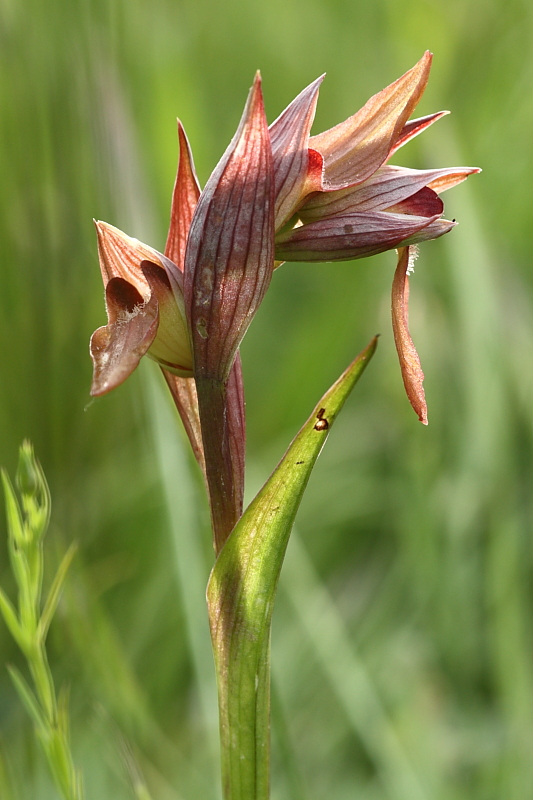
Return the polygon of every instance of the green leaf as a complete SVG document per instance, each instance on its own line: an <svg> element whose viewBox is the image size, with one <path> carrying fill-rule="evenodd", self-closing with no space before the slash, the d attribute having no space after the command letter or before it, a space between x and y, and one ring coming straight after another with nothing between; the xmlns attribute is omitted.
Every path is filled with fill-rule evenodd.
<svg viewBox="0 0 533 800"><path fill-rule="evenodd" d="M21 627L15 610L10 600L0 587L0 611L11 634L18 645L24 652L27 645L26 637Z"/></svg>
<svg viewBox="0 0 533 800"><path fill-rule="evenodd" d="M8 665L8 670L22 702L33 721L39 733L42 737L46 737L48 732L48 725L43 712L36 697L19 671L14 667Z"/></svg>
<svg viewBox="0 0 533 800"><path fill-rule="evenodd" d="M6 471L2 469L1 475L5 498L6 515L9 537L19 545L24 542L26 538L22 516L19 504L14 490L8 475Z"/></svg>
<svg viewBox="0 0 533 800"><path fill-rule="evenodd" d="M272 475L242 516L220 553L209 580L207 596L219 691L223 779L225 796L234 800L266 800L269 794L269 650L271 617L276 589L293 522L312 469L338 413L375 351L377 339L373 339L366 349L357 357L319 402Z"/></svg>
<svg viewBox="0 0 533 800"><path fill-rule="evenodd" d="M64 582L69 568L77 549L77 543L72 543L65 554L58 569L48 595L38 626L38 635L41 641L45 639L51 622L57 608Z"/></svg>

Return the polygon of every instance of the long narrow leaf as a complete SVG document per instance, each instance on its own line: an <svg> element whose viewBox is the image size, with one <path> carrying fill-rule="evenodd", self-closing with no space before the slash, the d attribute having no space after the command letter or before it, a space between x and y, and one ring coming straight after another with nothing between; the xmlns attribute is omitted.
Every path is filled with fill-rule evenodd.
<svg viewBox="0 0 533 800"><path fill-rule="evenodd" d="M56 611L65 579L72 560L77 550L77 543L72 543L65 554L58 569L48 594L46 602L39 623L39 637L43 640L45 639L52 619Z"/></svg>
<svg viewBox="0 0 533 800"><path fill-rule="evenodd" d="M270 624L274 599L283 560L296 513L313 467L336 417L374 352L377 343L375 338L323 397L293 442L273 474L248 508L227 541L218 558L209 581L207 595L219 690L223 778L226 795L234 800L264 800L268 797L269 747L269 654Z"/></svg>
<svg viewBox="0 0 533 800"><path fill-rule="evenodd" d="M25 635L22 629L16 612L10 600L0 587L0 612L11 634L20 648L25 651L27 644Z"/></svg>
<svg viewBox="0 0 533 800"><path fill-rule="evenodd" d="M16 689L23 704L34 723L38 732L42 737L46 737L48 732L49 727L46 720L43 712L35 695L28 685L26 681L18 670L12 666L8 666L8 670Z"/></svg>

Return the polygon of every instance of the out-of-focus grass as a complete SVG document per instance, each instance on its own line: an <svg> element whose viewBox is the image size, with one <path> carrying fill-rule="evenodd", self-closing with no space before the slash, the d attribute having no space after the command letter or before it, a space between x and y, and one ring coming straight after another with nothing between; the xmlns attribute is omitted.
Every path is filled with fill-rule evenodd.
<svg viewBox="0 0 533 800"><path fill-rule="evenodd" d="M444 5L430 0L225 2L110 0L0 0L0 164L1 168L0 461L12 471L21 439L30 437L50 481L55 509L47 547L51 573L71 539L81 547L50 641L50 656L58 681L71 684L74 747L86 777L88 798L132 798L132 758L145 775L155 800L219 798L211 700L214 691L201 589L212 562L205 507L185 505L203 491L177 431L161 432L163 399L150 363L114 394L88 405L88 336L105 319L91 217L105 219L160 248L164 241L176 157L175 116L180 115L190 135L201 180L205 180L235 129L255 68L261 68L270 120L307 83L326 70L315 130L333 125L413 64L427 47L435 52L434 70L419 114L448 107L450 116L398 153L398 162L412 167L478 164L485 172L446 196L447 214L462 224L445 239L423 245L412 284L411 325L425 366L430 428L419 426L403 394L387 316L394 254L353 263L324 266L288 265L279 270L243 346L249 422L250 492L264 480L316 400L373 333L383 332L377 357L339 420L308 488L275 615L274 792L276 800L427 798L433 800L524 800L533 794L532 520L532 308L531 231L533 12L524 0L452 0ZM51 800L55 795L6 672L0 672L0 796L9 800ZM3 627L0 662L21 663ZM0 553L0 582L9 586L3 535Z"/></svg>

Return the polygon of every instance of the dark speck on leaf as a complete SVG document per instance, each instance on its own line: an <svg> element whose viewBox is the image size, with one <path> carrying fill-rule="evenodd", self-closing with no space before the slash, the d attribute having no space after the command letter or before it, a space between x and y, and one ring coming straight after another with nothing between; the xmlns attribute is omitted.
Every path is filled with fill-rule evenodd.
<svg viewBox="0 0 533 800"><path fill-rule="evenodd" d="M347 234L349 234L353 233L353 225L349 224L345 224L344 227L344 232Z"/></svg>
<svg viewBox="0 0 533 800"><path fill-rule="evenodd" d="M320 431L326 430L329 428L329 424L328 420L324 418L325 409L321 408L317 414L317 422L314 427L315 430Z"/></svg>
<svg viewBox="0 0 533 800"><path fill-rule="evenodd" d="M296 464L299 465L304 464L304 461L297 461Z"/></svg>

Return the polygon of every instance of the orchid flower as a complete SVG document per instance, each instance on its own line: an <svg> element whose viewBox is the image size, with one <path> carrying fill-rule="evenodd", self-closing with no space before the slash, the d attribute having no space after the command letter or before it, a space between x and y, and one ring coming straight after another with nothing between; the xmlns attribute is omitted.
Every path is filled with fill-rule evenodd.
<svg viewBox="0 0 533 800"><path fill-rule="evenodd" d="M170 225L164 255L104 223L96 222L100 265L106 291L107 325L97 330L90 341L94 364L93 395L103 394L125 381L145 354L160 363L208 485L217 552L242 514L244 470L244 402L238 347L268 288L274 267L286 261L332 261L360 258L396 248L400 255L393 288L393 326L403 377L409 399L423 422L427 422L421 368L407 326L408 270L412 244L446 234L456 223L442 219L443 205L439 195L479 169L468 167L416 170L388 165L388 160L399 148L448 112L441 112L408 121L426 86L432 57L428 51L416 65L395 82L371 98L356 114L324 133L310 137L322 76L304 89L269 128L266 123L259 74L254 81L238 130L202 192L198 184L190 148L183 127L178 123L180 158L173 196Z"/></svg>
<svg viewBox="0 0 533 800"><path fill-rule="evenodd" d="M204 189L200 192L190 149L183 127L178 123L180 156L173 196L169 231L164 255L104 223L97 223L100 265L106 291L107 325L97 330L90 341L94 372L91 394L102 395L125 381L145 354L157 361L163 370L197 458L203 470L209 492L216 551L220 549L241 514L243 501L245 432L243 387L238 347L269 285L274 265L274 186L271 149L261 90L260 75L256 76L237 132Z"/></svg>

